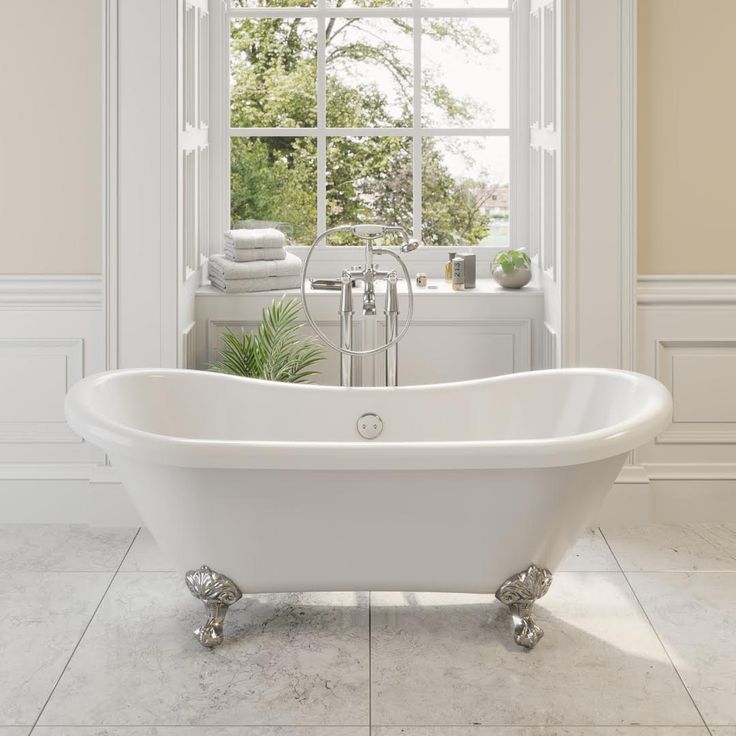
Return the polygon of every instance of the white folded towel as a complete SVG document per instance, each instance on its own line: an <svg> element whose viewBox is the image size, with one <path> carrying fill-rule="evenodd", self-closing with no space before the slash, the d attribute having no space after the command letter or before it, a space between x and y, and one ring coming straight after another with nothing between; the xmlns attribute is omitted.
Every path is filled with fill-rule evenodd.
<svg viewBox="0 0 736 736"><path fill-rule="evenodd" d="M267 228L263 229L239 229L227 231L224 237L225 244L237 249L253 249L280 248L286 246L286 236L280 231L273 228Z"/></svg>
<svg viewBox="0 0 736 736"><path fill-rule="evenodd" d="M209 276L222 280L239 280L274 277L279 276L300 276L302 268L301 259L293 254L287 254L283 260L236 262L228 259L221 255L212 255L209 260Z"/></svg>
<svg viewBox="0 0 736 736"><path fill-rule="evenodd" d="M276 290L296 289L300 287L301 281L301 276L295 276L283 276L260 278L238 279L223 280L210 277L212 285L221 290L227 293L249 293Z"/></svg>
<svg viewBox="0 0 736 736"><path fill-rule="evenodd" d="M283 248L267 248L239 249L225 244L223 254L229 259L236 262L245 262L261 260L285 260L287 251Z"/></svg>

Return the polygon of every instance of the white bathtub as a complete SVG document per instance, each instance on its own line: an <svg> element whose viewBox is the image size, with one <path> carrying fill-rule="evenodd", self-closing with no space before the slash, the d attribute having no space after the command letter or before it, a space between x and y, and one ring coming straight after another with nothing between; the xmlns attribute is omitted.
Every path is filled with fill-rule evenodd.
<svg viewBox="0 0 736 736"><path fill-rule="evenodd" d="M120 371L89 377L74 386L67 397L66 412L71 428L108 453L148 528L173 563L183 572L209 566L188 579L191 590L209 605L210 619L199 637L207 645L219 644L225 608L243 592L334 590L370 590L494 592L508 580L503 599L517 615L517 642L532 647L541 634L525 639L518 626L531 626L531 603L548 589L549 575L589 523L620 470L628 452L653 438L670 420L671 398L661 383L643 375L597 368L533 372L452 384L391 388L346 388L281 384L203 372L175 370ZM383 432L373 441L361 438L355 422L367 412L380 415Z"/></svg>

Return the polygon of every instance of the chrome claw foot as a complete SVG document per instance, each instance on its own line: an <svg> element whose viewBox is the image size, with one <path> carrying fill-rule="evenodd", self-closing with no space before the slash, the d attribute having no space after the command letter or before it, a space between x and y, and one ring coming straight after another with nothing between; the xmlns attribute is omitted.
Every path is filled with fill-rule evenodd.
<svg viewBox="0 0 736 736"><path fill-rule="evenodd" d="M517 644L528 649L534 648L544 634L543 630L537 625L532 616L534 602L546 594L552 582L552 576L549 570L532 564L527 569L508 578L498 589L495 594L497 599L508 606L514 623L514 639Z"/></svg>
<svg viewBox="0 0 736 736"><path fill-rule="evenodd" d="M230 605L238 601L242 597L242 593L234 582L224 575L212 570L207 565L203 565L197 570L191 570L186 575L186 583L192 595L204 603L208 617L204 625L195 630L194 634L202 646L210 648L220 645L223 641L223 628L225 616Z"/></svg>

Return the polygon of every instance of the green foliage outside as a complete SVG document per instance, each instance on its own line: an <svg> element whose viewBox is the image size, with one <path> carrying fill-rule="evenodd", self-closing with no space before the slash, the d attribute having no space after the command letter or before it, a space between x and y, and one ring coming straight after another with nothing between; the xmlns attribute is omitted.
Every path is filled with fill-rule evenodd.
<svg viewBox="0 0 736 736"><path fill-rule="evenodd" d="M312 19L273 18L234 20L231 31L231 125L235 127L316 127L316 22ZM396 39L411 40L411 26L403 19L389 19L391 33L378 34L370 25L373 19L333 18L326 23L327 124L331 127L412 127L413 70ZM295 242L310 243L316 233L316 139L293 136L231 139L232 180L232 221L254 219L290 222ZM398 223L412 229L412 144L409 136L353 138L336 136L327 141L327 226L371 220ZM423 140L423 241L431 245L476 244L489 233L491 218L482 211L482 183L453 176L443 160L443 154L436 139L428 137ZM426 19L424 33L443 41L449 52L495 53L495 41L461 18ZM451 125L463 125L476 111L471 101L457 98L445 85L425 78L423 94ZM369 64L377 70L376 76L350 74L352 70ZM390 5L389 0L356 0L356 5ZM388 79L392 79L391 90L379 88L376 79ZM280 5L304 5L296 0L284 0ZM471 151L458 153L472 158Z"/></svg>

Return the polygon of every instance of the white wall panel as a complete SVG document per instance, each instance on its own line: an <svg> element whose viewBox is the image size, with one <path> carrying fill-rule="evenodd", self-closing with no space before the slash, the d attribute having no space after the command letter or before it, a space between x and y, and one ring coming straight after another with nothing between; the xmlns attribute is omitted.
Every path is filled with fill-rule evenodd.
<svg viewBox="0 0 736 736"><path fill-rule="evenodd" d="M530 368L531 329L529 320L503 321L490 320L484 323L462 322L454 323L415 323L402 343L399 364L399 377L402 384L413 385L475 379L526 370Z"/></svg>
<svg viewBox="0 0 736 736"><path fill-rule="evenodd" d="M673 420L671 425L652 442L637 453L637 462L645 467L650 477L665 479L736 480L736 323L736 278L678 277L640 277L637 352L638 369L657 378L667 386L673 395Z"/></svg>
<svg viewBox="0 0 736 736"><path fill-rule="evenodd" d="M63 408L66 391L82 377L105 369L105 326L101 277L81 277L39 276L31 279L24 277L5 277L2 284L4 298L0 300L0 464L0 520L31 520L34 507L42 515L49 507L47 503L50 496L72 486L83 493L95 468L106 461L103 453L74 434L65 422ZM84 510L71 504L69 514L84 514ZM61 508L69 499L60 497L54 507Z"/></svg>
<svg viewBox="0 0 736 736"><path fill-rule="evenodd" d="M64 419L64 398L71 385L82 377L82 338L47 339L0 339L0 442L12 443L79 442L79 438L70 431Z"/></svg>

